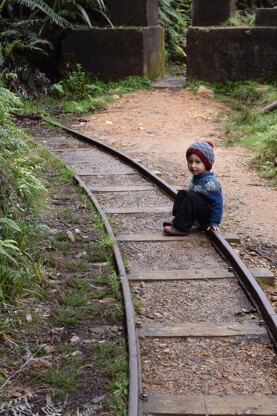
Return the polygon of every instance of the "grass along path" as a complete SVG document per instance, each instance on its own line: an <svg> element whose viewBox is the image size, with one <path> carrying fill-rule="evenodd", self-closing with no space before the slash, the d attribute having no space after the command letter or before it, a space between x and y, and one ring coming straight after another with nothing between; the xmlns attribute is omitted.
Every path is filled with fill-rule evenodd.
<svg viewBox="0 0 277 416"><path fill-rule="evenodd" d="M1 336L0 359L0 402L10 411L22 406L26 414L41 414L44 408L62 414L125 415L127 392L127 357L125 341L124 316L120 286L113 268L113 261L110 243L105 234L100 219L89 201L73 183L71 174L59 163L54 163L52 156L48 155L49 163L44 169L41 178L47 190L47 202L36 218L31 219L36 223L43 225L44 230L35 248L40 266L37 272L39 278L25 286L22 296L1 302L0 329Z"/></svg>

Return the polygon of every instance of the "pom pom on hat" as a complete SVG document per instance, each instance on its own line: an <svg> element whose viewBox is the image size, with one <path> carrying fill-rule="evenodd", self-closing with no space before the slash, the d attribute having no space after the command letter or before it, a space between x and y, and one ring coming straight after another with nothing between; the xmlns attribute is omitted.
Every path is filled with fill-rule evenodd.
<svg viewBox="0 0 277 416"><path fill-rule="evenodd" d="M214 158L213 143L208 141L198 141L189 146L189 147L186 152L186 156L187 160L190 154L194 154L198 156L201 160L205 166L207 170L211 170L212 166L214 162Z"/></svg>

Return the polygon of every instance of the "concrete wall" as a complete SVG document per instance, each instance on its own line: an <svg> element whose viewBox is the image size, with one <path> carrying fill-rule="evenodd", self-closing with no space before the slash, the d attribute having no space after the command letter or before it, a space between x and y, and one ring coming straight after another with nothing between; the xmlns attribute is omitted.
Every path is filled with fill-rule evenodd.
<svg viewBox="0 0 277 416"><path fill-rule="evenodd" d="M72 29L66 30L63 39L61 49L61 68L70 63L77 63L81 64L84 70L104 81L115 81L131 75L136 76L145 76L150 78L154 78L164 73L164 30L160 27L143 27L145 28L97 29Z"/></svg>
<svg viewBox="0 0 277 416"><path fill-rule="evenodd" d="M192 26L206 26L219 25L226 21L233 14L236 9L236 0L192 0Z"/></svg>
<svg viewBox="0 0 277 416"><path fill-rule="evenodd" d="M277 8L260 8L256 10L256 14L255 25L258 26L277 26Z"/></svg>
<svg viewBox="0 0 277 416"><path fill-rule="evenodd" d="M112 0L111 5L111 19L114 25L122 25L143 26L141 27L150 26L158 26L158 8L159 0L137 0L133 1L129 0Z"/></svg>
<svg viewBox="0 0 277 416"><path fill-rule="evenodd" d="M187 39L187 75L188 79L199 79L208 81L227 80L235 80L258 79L264 77L277 77L277 27L249 27L241 28L233 27L211 28L198 27L189 29Z"/></svg>

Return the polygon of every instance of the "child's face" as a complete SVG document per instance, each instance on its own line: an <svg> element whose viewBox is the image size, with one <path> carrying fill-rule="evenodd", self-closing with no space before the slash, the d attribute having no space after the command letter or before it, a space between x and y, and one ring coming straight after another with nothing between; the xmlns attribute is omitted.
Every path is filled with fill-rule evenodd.
<svg viewBox="0 0 277 416"><path fill-rule="evenodd" d="M194 176L199 175L205 172L206 170L206 168L204 164L200 158L196 155L194 154L190 154L187 161L189 170Z"/></svg>

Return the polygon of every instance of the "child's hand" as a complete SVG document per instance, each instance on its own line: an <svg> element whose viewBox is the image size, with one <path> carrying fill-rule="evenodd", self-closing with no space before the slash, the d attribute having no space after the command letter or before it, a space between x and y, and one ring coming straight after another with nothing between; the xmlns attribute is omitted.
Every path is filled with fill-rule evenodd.
<svg viewBox="0 0 277 416"><path fill-rule="evenodd" d="M207 229L207 230L211 230L215 231L220 232L220 228L216 226L209 226Z"/></svg>

